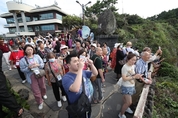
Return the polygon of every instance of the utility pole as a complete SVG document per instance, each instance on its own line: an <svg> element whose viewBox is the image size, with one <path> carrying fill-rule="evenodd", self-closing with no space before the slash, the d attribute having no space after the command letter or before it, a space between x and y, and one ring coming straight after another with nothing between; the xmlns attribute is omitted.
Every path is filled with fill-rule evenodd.
<svg viewBox="0 0 178 118"><path fill-rule="evenodd" d="M85 5L80 3L81 2L77 1L75 2L78 3L82 8L82 13L83 21L83 25L85 25L85 6L86 6L92 2L90 1L86 4Z"/></svg>

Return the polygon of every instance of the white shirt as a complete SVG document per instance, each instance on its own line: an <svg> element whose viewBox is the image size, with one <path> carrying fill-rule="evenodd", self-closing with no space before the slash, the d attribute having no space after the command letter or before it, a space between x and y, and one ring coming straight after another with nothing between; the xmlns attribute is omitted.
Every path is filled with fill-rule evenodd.
<svg viewBox="0 0 178 118"><path fill-rule="evenodd" d="M121 73L123 74L121 75L126 75L127 77L131 76L135 74L135 65L130 66L126 64L122 67ZM124 80L123 78L122 84L123 86L128 87L134 87L135 85L135 81L134 80L130 80L124 81Z"/></svg>

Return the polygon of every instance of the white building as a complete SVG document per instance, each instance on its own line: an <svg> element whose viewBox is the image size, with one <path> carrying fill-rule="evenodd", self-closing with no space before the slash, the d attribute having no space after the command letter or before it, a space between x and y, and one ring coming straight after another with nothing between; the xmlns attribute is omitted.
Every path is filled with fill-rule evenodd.
<svg viewBox="0 0 178 118"><path fill-rule="evenodd" d="M53 34L56 32L61 32L59 31L63 30L62 23L62 17L68 15L60 9L57 5L53 5L45 7L36 6L36 8L29 5L25 4L21 2L11 1L8 2L7 3L6 2L9 13L5 13L0 15L1 18L5 18L7 23L7 24L4 25L4 28L8 28L9 32L8 34L5 34L5 37L14 37L26 35L27 36L33 36L39 34L44 35L42 34L46 34L46 32L51 32L49 33Z"/></svg>

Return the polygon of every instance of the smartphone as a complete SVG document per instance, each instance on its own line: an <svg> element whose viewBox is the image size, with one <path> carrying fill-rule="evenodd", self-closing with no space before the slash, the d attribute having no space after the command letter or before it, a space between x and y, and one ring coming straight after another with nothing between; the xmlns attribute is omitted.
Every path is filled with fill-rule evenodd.
<svg viewBox="0 0 178 118"><path fill-rule="evenodd" d="M81 54L79 58L84 60L86 63L86 57L82 55Z"/></svg>

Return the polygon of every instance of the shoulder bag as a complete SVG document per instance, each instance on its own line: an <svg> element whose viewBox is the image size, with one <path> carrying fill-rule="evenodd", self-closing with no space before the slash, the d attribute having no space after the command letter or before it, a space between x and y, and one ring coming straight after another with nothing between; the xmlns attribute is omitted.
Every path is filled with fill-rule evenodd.
<svg viewBox="0 0 178 118"><path fill-rule="evenodd" d="M125 59L119 61L119 64L122 65L126 64L126 58L128 57L123 58ZM126 47L126 52L128 52L127 49Z"/></svg>
<svg viewBox="0 0 178 118"><path fill-rule="evenodd" d="M85 114L91 111L91 104L85 92L85 87L84 82L82 77L82 92L79 98L74 103L70 104L66 107L66 109L68 112L70 116L70 117L75 118L80 118Z"/></svg>
<svg viewBox="0 0 178 118"><path fill-rule="evenodd" d="M41 77L45 76L45 72L44 69L40 69L38 68L39 71L37 73L36 70L32 70L35 75L36 78L43 78ZM29 63L26 57L24 57L26 61L26 62L29 66Z"/></svg>

